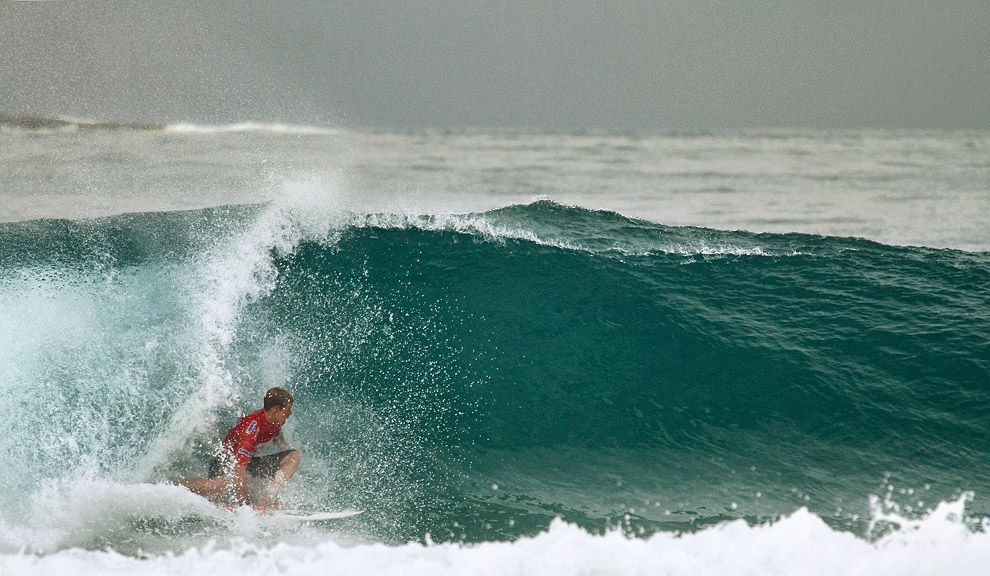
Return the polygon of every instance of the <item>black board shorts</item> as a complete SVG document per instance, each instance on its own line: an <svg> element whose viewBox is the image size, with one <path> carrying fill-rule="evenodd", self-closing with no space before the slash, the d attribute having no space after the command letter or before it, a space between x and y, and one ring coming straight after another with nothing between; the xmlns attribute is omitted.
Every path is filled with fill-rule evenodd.
<svg viewBox="0 0 990 576"><path fill-rule="evenodd" d="M252 457L246 469L247 473L256 477L273 478L285 457L296 451L291 449L259 457ZM209 478L212 479L220 476L224 476L232 467L234 460L234 456L225 451L220 456L216 457L211 461L209 469Z"/></svg>

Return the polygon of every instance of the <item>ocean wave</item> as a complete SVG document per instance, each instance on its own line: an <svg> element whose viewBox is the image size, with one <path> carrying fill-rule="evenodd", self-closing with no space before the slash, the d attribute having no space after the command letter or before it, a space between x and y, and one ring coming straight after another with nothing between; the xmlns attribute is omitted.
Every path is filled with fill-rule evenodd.
<svg viewBox="0 0 990 576"><path fill-rule="evenodd" d="M225 426L273 383L292 388L298 402L292 435L306 456L290 497L297 506L366 509L348 529L351 536L398 546L417 541L512 542L540 534L558 517L593 535L623 528L633 536L708 533L712 524L762 525L805 508L830 530L868 538L873 528L867 495L883 489L902 499L901 517L917 520L965 490L975 491L971 515L989 516L986 458L988 342L990 267L985 254L888 246L855 239L786 234L752 234L666 226L542 200L477 214L371 214L309 208L311 196L260 205L79 220L0 224L0 337L12 344L0 351L1 408L22 414L8 431L12 448L0 456L2 529L8 550L52 508L74 510L57 496L84 481L139 486L201 472ZM147 535L164 550L183 550L217 535L196 523ZM126 538L83 538L84 526L60 541L72 547L127 549Z"/></svg>

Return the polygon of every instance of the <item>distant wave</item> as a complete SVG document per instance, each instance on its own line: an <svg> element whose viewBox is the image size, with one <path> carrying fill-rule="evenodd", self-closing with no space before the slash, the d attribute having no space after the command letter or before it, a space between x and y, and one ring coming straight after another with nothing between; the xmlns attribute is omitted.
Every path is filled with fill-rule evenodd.
<svg viewBox="0 0 990 576"><path fill-rule="evenodd" d="M205 125L190 123L178 123L165 126L167 132L212 134L225 133L276 133L298 135L322 135L335 136L341 134L341 130L332 128L313 126L278 123L246 122L222 125Z"/></svg>
<svg viewBox="0 0 990 576"><path fill-rule="evenodd" d="M320 135L335 136L342 133L339 129L315 126L257 122L241 122L229 124L211 125L182 122L171 124L148 122L110 121L60 116L6 115L0 114L0 129L36 132L118 131L162 131L174 133L195 134L258 133L302 135Z"/></svg>
<svg viewBox="0 0 990 576"><path fill-rule="evenodd" d="M64 116L30 116L4 115L0 114L0 129L11 129L29 131L60 131L71 132L85 130L127 131L155 131L164 129L165 125L158 123L115 121L105 121L76 118Z"/></svg>

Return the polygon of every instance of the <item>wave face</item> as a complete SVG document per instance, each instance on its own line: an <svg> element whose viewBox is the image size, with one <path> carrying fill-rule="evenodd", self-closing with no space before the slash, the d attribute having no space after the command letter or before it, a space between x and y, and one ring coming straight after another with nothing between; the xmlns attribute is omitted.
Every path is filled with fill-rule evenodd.
<svg viewBox="0 0 990 576"><path fill-rule="evenodd" d="M288 432L305 459L285 498L297 508L364 508L365 514L336 525L246 536L301 543L329 531L360 541L510 541L546 530L555 517L596 534L618 529L632 536L692 532L725 520L761 524L805 508L835 529L869 539L883 536L870 500L913 519L971 490L970 516L989 517L990 437L990 254L894 247L855 239L671 227L539 200L474 215L425 215L334 213L274 204L123 216L83 221L44 220L0 225L0 308L2 410L14 414L0 468L3 484L0 546L9 551L114 548L128 553L176 550L240 532L236 525L164 481L204 473L210 453L235 418L258 405L265 388L283 384L297 396Z"/></svg>

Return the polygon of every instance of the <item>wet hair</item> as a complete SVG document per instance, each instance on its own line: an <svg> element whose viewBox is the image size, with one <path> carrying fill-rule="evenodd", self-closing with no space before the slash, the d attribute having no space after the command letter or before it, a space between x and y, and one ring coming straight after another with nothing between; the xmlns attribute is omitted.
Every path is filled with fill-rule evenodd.
<svg viewBox="0 0 990 576"><path fill-rule="evenodd" d="M267 391L264 397L264 403L263 408L266 410L277 407L282 409L294 401L291 393L280 387L273 387Z"/></svg>

